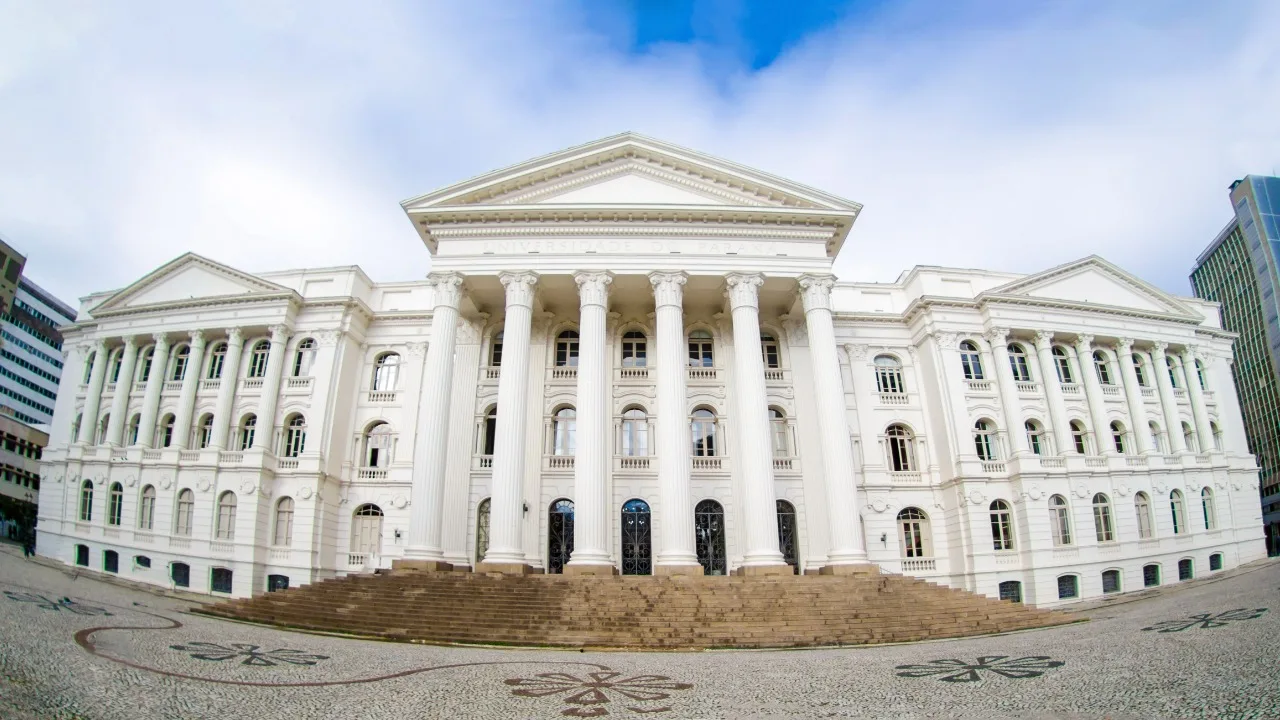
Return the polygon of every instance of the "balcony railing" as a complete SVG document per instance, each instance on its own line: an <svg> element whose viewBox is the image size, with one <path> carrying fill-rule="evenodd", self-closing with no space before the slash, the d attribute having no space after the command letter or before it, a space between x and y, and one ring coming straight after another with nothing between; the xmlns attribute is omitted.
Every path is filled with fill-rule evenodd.
<svg viewBox="0 0 1280 720"><path fill-rule="evenodd" d="M493 455L473 455L473 469L492 469L493 465Z"/></svg>
<svg viewBox="0 0 1280 720"><path fill-rule="evenodd" d="M243 462L245 453L237 451L225 452L219 452L219 462L225 464L238 464Z"/></svg>
<svg viewBox="0 0 1280 720"><path fill-rule="evenodd" d="M783 382L787 380L786 371L779 368L764 368L764 377L767 382Z"/></svg>
<svg viewBox="0 0 1280 720"><path fill-rule="evenodd" d="M696 471L699 470L719 470L723 469L723 457L704 457L696 456L692 458L692 469Z"/></svg>
<svg viewBox="0 0 1280 720"><path fill-rule="evenodd" d="M163 392L167 393L180 392L182 388L183 382L181 381L165 381L162 388Z"/></svg>
<svg viewBox="0 0 1280 720"><path fill-rule="evenodd" d="M1144 456L1126 456L1126 464L1131 467L1148 467L1148 459Z"/></svg>
<svg viewBox="0 0 1280 720"><path fill-rule="evenodd" d="M549 368L550 378L553 380L576 380L578 368L575 366L556 366Z"/></svg>
<svg viewBox="0 0 1280 720"><path fill-rule="evenodd" d="M1152 388L1142 387L1139 388L1141 396L1145 399L1155 399L1155 390Z"/></svg>
<svg viewBox="0 0 1280 720"><path fill-rule="evenodd" d="M1214 391L1208 390L1202 390L1202 397L1205 403L1212 403L1216 402L1215 398L1216 398Z"/></svg>
<svg viewBox="0 0 1280 720"><path fill-rule="evenodd" d="M982 467L983 471L989 473L1004 473L1007 469L1006 463L1002 461L982 461Z"/></svg>
<svg viewBox="0 0 1280 720"><path fill-rule="evenodd" d="M910 558L902 560L902 570L904 573L911 572L936 571L936 559L932 558Z"/></svg>
<svg viewBox="0 0 1280 720"><path fill-rule="evenodd" d="M616 378L620 381L644 381L650 378L650 367L626 367L616 368Z"/></svg>
<svg viewBox="0 0 1280 720"><path fill-rule="evenodd" d="M133 531L133 538L134 542L142 544L152 544L154 541L154 535L151 533L143 531Z"/></svg>
<svg viewBox="0 0 1280 720"><path fill-rule="evenodd" d="M397 391L392 390L390 391L368 391L366 397L367 403L384 404L395 403L398 395Z"/></svg>
<svg viewBox="0 0 1280 720"><path fill-rule="evenodd" d="M1081 388L1079 384L1075 383L1061 383L1060 386L1064 395L1081 395Z"/></svg>
<svg viewBox="0 0 1280 720"><path fill-rule="evenodd" d="M1165 465L1181 465L1181 456L1174 454L1166 454L1163 458Z"/></svg>
<svg viewBox="0 0 1280 720"><path fill-rule="evenodd" d="M1086 467L1093 467L1104 468L1108 466L1107 458L1095 456L1085 456L1084 463Z"/></svg>
<svg viewBox="0 0 1280 720"><path fill-rule="evenodd" d="M880 404L885 405L906 405L909 401L909 396L905 393L889 393L881 392L879 394Z"/></svg>
<svg viewBox="0 0 1280 720"><path fill-rule="evenodd" d="M116 461L123 461L127 460L127 450L123 449L113 449L111 452L111 460Z"/></svg>
<svg viewBox="0 0 1280 720"><path fill-rule="evenodd" d="M269 559L273 561L287 561L291 559L292 549L287 547L283 548L273 548L269 550Z"/></svg>
<svg viewBox="0 0 1280 720"><path fill-rule="evenodd" d="M1206 453L1201 453L1196 455L1196 462L1199 464L1211 464L1211 458L1210 454Z"/></svg>
<svg viewBox="0 0 1280 720"><path fill-rule="evenodd" d="M214 540L210 542L210 552L219 553L229 554L234 552L234 544L231 542Z"/></svg>
<svg viewBox="0 0 1280 720"><path fill-rule="evenodd" d="M548 455L544 457L545 467L550 470L572 469L575 465L575 457L570 455Z"/></svg>
<svg viewBox="0 0 1280 720"><path fill-rule="evenodd" d="M160 460L162 456L161 450L143 450L141 454L142 460Z"/></svg>
<svg viewBox="0 0 1280 720"><path fill-rule="evenodd" d="M103 527L103 537L109 538L118 539L120 536L120 531L118 527Z"/></svg>
<svg viewBox="0 0 1280 720"><path fill-rule="evenodd" d="M712 367L690 366L688 369L688 379L691 381L707 381L714 382L719 380L718 368Z"/></svg>
<svg viewBox="0 0 1280 720"><path fill-rule="evenodd" d="M307 377L292 377L286 378L285 385L285 391L288 393L304 393L310 391L313 383L313 378L309 376Z"/></svg>
<svg viewBox="0 0 1280 720"><path fill-rule="evenodd" d="M482 379L488 381L498 381L500 378L501 368L498 366L483 367Z"/></svg>
<svg viewBox="0 0 1280 720"><path fill-rule="evenodd" d="M889 473L891 482L902 484L921 484L923 481L923 476L921 472L913 471L892 471Z"/></svg>
<svg viewBox="0 0 1280 720"><path fill-rule="evenodd" d="M187 537L170 537L168 543L170 548L185 549L189 549L191 545L191 540Z"/></svg>
<svg viewBox="0 0 1280 720"><path fill-rule="evenodd" d="M649 456L615 456L615 467L620 470L648 470L652 468L653 458Z"/></svg>
<svg viewBox="0 0 1280 720"><path fill-rule="evenodd" d="M1185 398L1187 394L1185 389L1181 388L1173 388L1173 394L1175 398L1180 399Z"/></svg>
<svg viewBox="0 0 1280 720"><path fill-rule="evenodd" d="M279 459L277 462L277 470L288 470L297 469L299 466L299 460L295 459Z"/></svg>
<svg viewBox="0 0 1280 720"><path fill-rule="evenodd" d="M219 390L221 383L221 379L216 378L212 379L200 379L198 389L201 391L208 391Z"/></svg>
<svg viewBox="0 0 1280 720"><path fill-rule="evenodd" d="M200 458L200 451L196 450L189 451L179 451L179 460L183 462L189 462L198 461Z"/></svg>
<svg viewBox="0 0 1280 720"><path fill-rule="evenodd" d="M388 471L386 469L374 468L363 468L358 470L357 475L359 479L386 479L388 475Z"/></svg>
<svg viewBox="0 0 1280 720"><path fill-rule="evenodd" d="M773 467L775 471L791 471L795 469L795 459L790 457L775 457L773 460Z"/></svg>
<svg viewBox="0 0 1280 720"><path fill-rule="evenodd" d="M1038 394L1040 391L1039 383L1027 381L1017 381L1016 383L1017 391L1021 394Z"/></svg>
<svg viewBox="0 0 1280 720"><path fill-rule="evenodd" d="M1039 461L1042 468L1056 468L1060 469L1066 467L1065 459L1060 457L1053 457L1041 456Z"/></svg>
<svg viewBox="0 0 1280 720"><path fill-rule="evenodd" d="M264 378L258 377L252 378L245 378L242 384L242 388L246 390L253 389L262 389L264 382Z"/></svg>
<svg viewBox="0 0 1280 720"><path fill-rule="evenodd" d="M1104 395L1113 396L1121 396L1122 394L1121 390L1118 386L1112 385L1102 385L1101 387Z"/></svg>
<svg viewBox="0 0 1280 720"><path fill-rule="evenodd" d="M347 556L347 561L348 567L361 567L365 566L369 558L368 554L362 553L349 553Z"/></svg>
<svg viewBox="0 0 1280 720"><path fill-rule="evenodd" d="M993 391L993 384L991 381L981 380L968 380L967 382L968 390L972 392L979 392L988 393Z"/></svg>

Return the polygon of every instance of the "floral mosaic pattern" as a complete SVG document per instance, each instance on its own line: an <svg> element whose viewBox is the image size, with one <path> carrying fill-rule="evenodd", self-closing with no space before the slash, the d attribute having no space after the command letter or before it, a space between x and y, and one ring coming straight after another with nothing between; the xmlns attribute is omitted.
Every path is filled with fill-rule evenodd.
<svg viewBox="0 0 1280 720"><path fill-rule="evenodd" d="M563 702L570 706L561 711L562 715L574 717L598 717L608 715L610 710L605 706L618 696L639 703L658 702L670 698L670 691L691 690L692 684L672 681L669 677L649 674L630 676L607 670L600 672L592 672L580 677L566 673L540 673L531 678L506 679L505 684L514 687L513 694L522 697L544 697L564 695ZM624 705L625 709L639 714L669 712L671 706L642 705Z"/></svg>
<svg viewBox="0 0 1280 720"><path fill-rule="evenodd" d="M1252 609L1240 608L1215 614L1207 613L1192 614L1185 619L1162 621L1151 626L1142 628L1143 631L1156 631L1160 633L1180 632L1194 628L1207 629L1224 627L1231 622L1255 619L1262 616L1269 609L1265 608L1258 608Z"/></svg>
<svg viewBox="0 0 1280 720"><path fill-rule="evenodd" d="M975 662L958 659L938 659L925 664L902 665L895 668L899 677L924 677L939 676L940 681L953 683L981 681L984 672L994 673L1003 677L1013 679L1027 679L1041 676L1048 670L1064 666L1064 662L1051 659L1047 656L1029 656L1014 658L1007 656L979 656Z"/></svg>
<svg viewBox="0 0 1280 720"><path fill-rule="evenodd" d="M300 650L282 648L265 650L256 645L240 643L219 644L204 642L193 642L182 645L171 645L171 649L189 654L194 659L217 662L240 659L242 665L265 667L286 664L304 666L314 666L320 661L329 659L328 656L306 653Z"/></svg>
<svg viewBox="0 0 1280 720"><path fill-rule="evenodd" d="M32 603L41 609L58 612L63 611L78 615L91 616L109 616L113 614L101 607L86 605L66 597L56 600L41 594L21 592L4 591L4 595L9 599L18 602Z"/></svg>

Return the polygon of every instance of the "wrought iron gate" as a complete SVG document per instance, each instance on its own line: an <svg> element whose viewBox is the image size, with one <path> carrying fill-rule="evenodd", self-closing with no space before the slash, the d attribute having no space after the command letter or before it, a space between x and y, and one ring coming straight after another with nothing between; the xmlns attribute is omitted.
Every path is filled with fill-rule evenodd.
<svg viewBox="0 0 1280 720"><path fill-rule="evenodd" d="M564 565L569 561L573 551L574 525L574 505L572 501L564 499L553 502L549 511L548 538L548 556L547 573L562 574Z"/></svg>
<svg viewBox="0 0 1280 720"><path fill-rule="evenodd" d="M695 523L696 549L699 562L702 566L706 575L727 575L727 566L725 554L724 515L721 505L713 500L704 500L695 507Z"/></svg>
<svg viewBox="0 0 1280 720"><path fill-rule="evenodd" d="M622 575L647 575L652 574L651 514L649 505L644 500L634 499L624 503L621 514L622 552Z"/></svg>
<svg viewBox="0 0 1280 720"><path fill-rule="evenodd" d="M779 538L779 548L786 563L793 567L794 574L799 574L797 542L796 512L794 506L786 500L776 500L776 506L777 522Z"/></svg>

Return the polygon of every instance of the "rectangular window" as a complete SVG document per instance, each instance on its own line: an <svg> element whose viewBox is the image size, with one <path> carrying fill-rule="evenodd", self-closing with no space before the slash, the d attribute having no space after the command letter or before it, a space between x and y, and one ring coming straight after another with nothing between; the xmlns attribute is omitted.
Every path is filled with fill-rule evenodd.
<svg viewBox="0 0 1280 720"><path fill-rule="evenodd" d="M1059 599L1077 598L1078 594L1078 578L1073 575L1065 575L1058 578L1058 595Z"/></svg>
<svg viewBox="0 0 1280 720"><path fill-rule="evenodd" d="M212 568L211 573L211 580L210 587L212 592L232 593L232 583L233 575L232 570L225 568Z"/></svg>

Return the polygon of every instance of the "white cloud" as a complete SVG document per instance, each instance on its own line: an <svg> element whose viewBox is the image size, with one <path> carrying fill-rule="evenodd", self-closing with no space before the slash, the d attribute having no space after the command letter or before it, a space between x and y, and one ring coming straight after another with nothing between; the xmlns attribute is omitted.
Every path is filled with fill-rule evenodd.
<svg viewBox="0 0 1280 720"><path fill-rule="evenodd" d="M1280 171L1280 58L1275 47L1280 11L1266 1L1234 4L1231 13L1203 4L1162 5L1159 14L1136 7L1075 3L991 19L977 14L987 3L939 15L935 3L910 4L876 16L857 16L807 38L760 72L713 78L704 52L667 43L641 56L628 55L588 26L575 5L498 4L443 10L444 5L309 3L71 5L0 4L0 231L28 254L32 277L65 299L124 284L181 252L192 249L248 270L358 263L376 279L420 278L430 261L398 206L400 200L501 166L629 128L812 184L867 205L837 267L850 279L889 280L914 263L1033 271L1095 251L1168 289L1183 293L1192 260L1230 216L1225 184L1239 175Z"/></svg>

